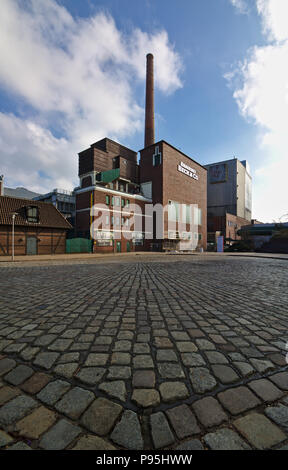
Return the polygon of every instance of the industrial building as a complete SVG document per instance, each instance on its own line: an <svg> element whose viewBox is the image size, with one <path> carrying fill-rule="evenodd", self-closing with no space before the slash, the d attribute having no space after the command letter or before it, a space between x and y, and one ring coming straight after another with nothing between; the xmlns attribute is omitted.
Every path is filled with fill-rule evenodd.
<svg viewBox="0 0 288 470"><path fill-rule="evenodd" d="M164 140L155 143L154 114L154 72L153 55L148 53L146 68L146 91L144 148L140 152L140 159L138 163L136 152L108 138L104 138L79 153L79 172L80 186L75 190L76 200L76 232L79 237L93 238L93 252L126 252L138 250L202 250L206 248L207 230L206 218L207 206L207 169Z"/></svg>
<svg viewBox="0 0 288 470"><path fill-rule="evenodd" d="M250 173L249 166L247 161L240 161L235 157L232 159L206 165L204 167L208 170L207 181L207 224L208 240L211 242L215 241L215 236L222 234L228 243L241 239L237 231L243 226L251 223L252 199L252 179Z"/></svg>

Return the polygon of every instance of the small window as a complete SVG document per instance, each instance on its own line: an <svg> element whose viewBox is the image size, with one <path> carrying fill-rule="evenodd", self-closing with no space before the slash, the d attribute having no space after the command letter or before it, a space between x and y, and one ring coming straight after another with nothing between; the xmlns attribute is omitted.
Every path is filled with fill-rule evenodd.
<svg viewBox="0 0 288 470"><path fill-rule="evenodd" d="M108 195L106 195L106 205L110 205L110 196Z"/></svg>
<svg viewBox="0 0 288 470"><path fill-rule="evenodd" d="M30 206L26 208L26 216L27 222L32 223L38 223L39 221L39 208L34 206Z"/></svg>
<svg viewBox="0 0 288 470"><path fill-rule="evenodd" d="M110 224L109 221L110 223L110 219L109 215L106 215L106 225L110 225Z"/></svg>
<svg viewBox="0 0 288 470"><path fill-rule="evenodd" d="M159 148L158 145L155 149L155 153L153 155L153 166L157 166L161 165L161 152L159 152Z"/></svg>
<svg viewBox="0 0 288 470"><path fill-rule="evenodd" d="M126 202L126 207L129 207L130 203L129 199L127 199Z"/></svg>
<svg viewBox="0 0 288 470"><path fill-rule="evenodd" d="M118 197L115 198L116 206L120 206L120 198Z"/></svg>
<svg viewBox="0 0 288 470"><path fill-rule="evenodd" d="M121 200L121 207L123 208L125 204L125 200L123 197Z"/></svg>
<svg viewBox="0 0 288 470"><path fill-rule="evenodd" d="M111 225L114 225L114 216L111 216Z"/></svg>
<svg viewBox="0 0 288 470"><path fill-rule="evenodd" d="M114 203L114 198L112 195L111 200L111 204L113 207Z"/></svg>

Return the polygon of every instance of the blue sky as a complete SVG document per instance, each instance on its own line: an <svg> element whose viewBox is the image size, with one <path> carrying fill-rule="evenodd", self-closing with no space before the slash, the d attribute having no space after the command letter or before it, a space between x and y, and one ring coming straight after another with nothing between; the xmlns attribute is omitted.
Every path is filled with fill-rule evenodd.
<svg viewBox="0 0 288 470"><path fill-rule="evenodd" d="M140 1L123 0L1 0L0 39L0 139L2 150L0 156L0 174L4 173L7 187L24 186L32 190L43 192L59 187L70 189L78 184L77 173L77 153L104 136L110 137L135 150L142 149L144 140L145 54L153 51L156 77L155 100L156 124L156 140L164 139L203 164L236 157L249 162L253 179L253 217L266 221L278 220L288 212L288 202L285 173L287 166L287 133L283 123L288 114L288 70L283 64L288 46L287 22L288 18L287 0L147 0Z"/></svg>

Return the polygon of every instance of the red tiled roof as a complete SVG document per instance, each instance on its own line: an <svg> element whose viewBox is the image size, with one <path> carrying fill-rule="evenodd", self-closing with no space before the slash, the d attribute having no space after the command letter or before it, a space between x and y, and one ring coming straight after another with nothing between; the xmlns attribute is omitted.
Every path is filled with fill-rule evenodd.
<svg viewBox="0 0 288 470"><path fill-rule="evenodd" d="M15 218L15 226L47 227L52 228L58 228L69 229L72 227L62 214L52 204L33 200L16 198L7 196L0 196L0 225L12 225L12 213L14 212L18 214ZM35 223L27 222L26 215L26 210L27 206L37 207L39 210L39 222Z"/></svg>

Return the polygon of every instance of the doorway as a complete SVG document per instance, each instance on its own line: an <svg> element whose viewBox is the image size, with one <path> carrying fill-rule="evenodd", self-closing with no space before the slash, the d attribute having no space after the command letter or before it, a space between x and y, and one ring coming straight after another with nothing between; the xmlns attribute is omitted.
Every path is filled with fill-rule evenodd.
<svg viewBox="0 0 288 470"><path fill-rule="evenodd" d="M37 255L37 238L33 236L31 237L27 237L26 242L26 255Z"/></svg>

